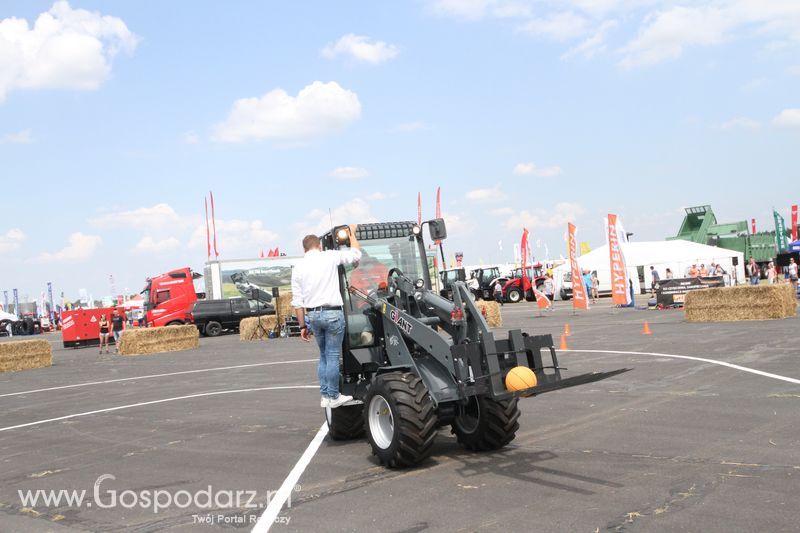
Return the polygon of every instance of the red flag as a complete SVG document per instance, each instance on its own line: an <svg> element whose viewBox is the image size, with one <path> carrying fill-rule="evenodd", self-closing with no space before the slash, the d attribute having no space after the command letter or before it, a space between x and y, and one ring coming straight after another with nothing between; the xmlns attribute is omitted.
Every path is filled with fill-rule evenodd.
<svg viewBox="0 0 800 533"><path fill-rule="evenodd" d="M756 233L756 219L754 218L752 218L751 223L752 228L751 233L754 234Z"/></svg>
<svg viewBox="0 0 800 533"><path fill-rule="evenodd" d="M798 238L798 228L797 230L798 222L798 205L791 205L791 235L792 241L796 241Z"/></svg>
<svg viewBox="0 0 800 533"><path fill-rule="evenodd" d="M626 305L629 303L628 294L628 284L626 268L617 230L617 216L614 214L608 214L608 222L607 226L608 232L609 253L610 263L610 271L612 280L612 302L616 305Z"/></svg>
<svg viewBox="0 0 800 533"><path fill-rule="evenodd" d="M422 225L422 213L421 198L421 194L422 193L418 192L418 225Z"/></svg>
<svg viewBox="0 0 800 533"><path fill-rule="evenodd" d="M216 257L219 257L217 246L216 234L215 219L215 208L214 203L213 192L210 191L211 206L212 218L213 240L214 252Z"/></svg>
<svg viewBox="0 0 800 533"><path fill-rule="evenodd" d="M576 228L572 223L568 223L568 243L569 257L571 265L572 293L573 308L588 310L588 299L585 286L583 281L582 274L577 257L577 253L578 245L575 234Z"/></svg>
<svg viewBox="0 0 800 533"><path fill-rule="evenodd" d="M208 215L208 199L204 197L205 209L206 232L207 236L207 259L210 260L211 250L210 233Z"/></svg>
<svg viewBox="0 0 800 533"><path fill-rule="evenodd" d="M524 227L520 246L522 261L522 283L523 295L526 295L531 286L530 280L527 274L527 261L528 239L529 231Z"/></svg>
<svg viewBox="0 0 800 533"><path fill-rule="evenodd" d="M279 247L276 247L275 250L275 257L279 257L280 255Z"/></svg>
<svg viewBox="0 0 800 533"><path fill-rule="evenodd" d="M274 256L274 252L273 249L269 249L268 252L268 257L272 257Z"/></svg>
<svg viewBox="0 0 800 533"><path fill-rule="evenodd" d="M264 258L265 257L263 249L260 249L260 258Z"/></svg>

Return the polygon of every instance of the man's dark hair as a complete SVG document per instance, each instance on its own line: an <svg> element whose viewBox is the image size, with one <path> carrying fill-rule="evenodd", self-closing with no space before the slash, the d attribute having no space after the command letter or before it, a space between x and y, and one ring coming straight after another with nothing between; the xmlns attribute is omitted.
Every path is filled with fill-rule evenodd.
<svg viewBox="0 0 800 533"><path fill-rule="evenodd" d="M304 237L303 242L303 248L305 252L306 252L312 249L320 247L320 240L318 236L310 234Z"/></svg>

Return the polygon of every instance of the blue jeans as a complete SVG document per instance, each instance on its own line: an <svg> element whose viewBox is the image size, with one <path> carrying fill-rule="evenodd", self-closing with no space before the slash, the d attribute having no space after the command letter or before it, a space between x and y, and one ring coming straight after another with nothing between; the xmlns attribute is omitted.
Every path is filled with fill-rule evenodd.
<svg viewBox="0 0 800 533"><path fill-rule="evenodd" d="M321 396L332 399L339 398L339 363L345 331L345 318L342 310L323 310L321 311L312 311L306 315L306 321L320 349L320 359L318 368Z"/></svg>
<svg viewBox="0 0 800 533"><path fill-rule="evenodd" d="M753 285L759 285L760 281L760 276L751 276L750 279L750 284Z"/></svg>

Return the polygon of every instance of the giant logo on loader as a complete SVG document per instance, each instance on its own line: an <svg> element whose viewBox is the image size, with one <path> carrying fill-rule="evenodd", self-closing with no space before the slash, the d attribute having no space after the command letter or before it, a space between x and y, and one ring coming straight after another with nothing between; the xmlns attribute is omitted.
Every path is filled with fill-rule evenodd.
<svg viewBox="0 0 800 533"><path fill-rule="evenodd" d="M410 334L413 328L412 324L402 317L399 311L393 308L390 312L389 317L391 321L398 325L399 328L406 334Z"/></svg>

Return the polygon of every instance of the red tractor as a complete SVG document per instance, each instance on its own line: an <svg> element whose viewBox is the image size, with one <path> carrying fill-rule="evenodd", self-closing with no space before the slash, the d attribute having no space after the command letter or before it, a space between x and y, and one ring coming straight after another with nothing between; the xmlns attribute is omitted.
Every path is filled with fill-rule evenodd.
<svg viewBox="0 0 800 533"><path fill-rule="evenodd" d="M535 296L531 288L534 287L541 290L541 285L544 283L545 277L541 262L527 267L527 274L528 286L523 288L523 277L522 268L516 268L513 272L511 278L503 285L503 296L505 301L515 303L522 301L524 299L528 301L535 301Z"/></svg>

